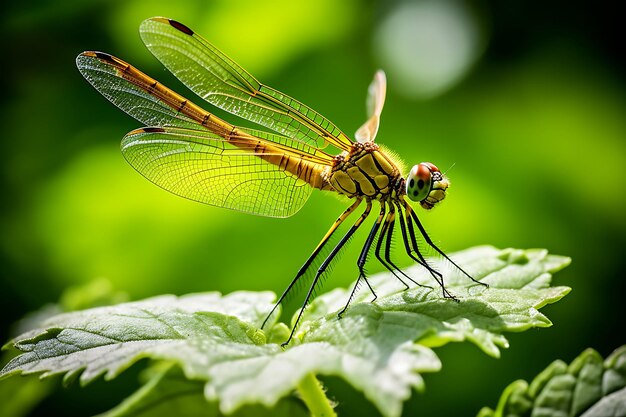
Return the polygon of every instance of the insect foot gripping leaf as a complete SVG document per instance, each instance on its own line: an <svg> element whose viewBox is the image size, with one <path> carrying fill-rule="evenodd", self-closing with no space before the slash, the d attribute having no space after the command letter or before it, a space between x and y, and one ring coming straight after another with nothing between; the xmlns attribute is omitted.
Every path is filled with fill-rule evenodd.
<svg viewBox="0 0 626 417"><path fill-rule="evenodd" d="M475 277L491 286L471 285L444 261L430 263L443 272L448 288L461 302L456 303L443 299L437 289L418 287L403 291L391 274L381 274L371 280L379 296L375 303L370 303L368 293L359 293L340 321L336 313L344 306L348 291L339 289L318 297L305 312L292 344L283 349L280 345L290 333L283 323L269 323L264 332L258 327L272 307L274 295L270 293L239 292L223 296L217 293L198 294L180 297L163 296L141 301L57 315L7 344L21 352L0 371L0 379L17 374L65 375L65 381L77 376L83 385L102 375L108 380L115 377L141 358L151 358L156 366L166 364L171 367L158 372L135 394L111 412L110 416L132 415L132 410L166 406L152 401L165 391L184 403L179 393L194 392L178 410L196 409L199 398L207 402L207 415L238 414L263 405L255 415L263 415L271 408L271 415L303 415L304 405L311 415L335 415L315 375L333 375L342 378L364 394L385 416L396 417L401 414L403 402L410 397L413 388L421 390L424 385L421 373L439 371L441 363L432 349L447 343L468 340L495 358L508 343L503 332L550 326L551 322L537 310L569 293L568 287L550 287L551 275L569 264L569 258L551 255L544 250L501 250L491 247L477 247L453 255L455 261ZM426 285L430 277L418 268L410 268L404 272ZM299 400L291 395L295 390L299 393Z"/></svg>
<svg viewBox="0 0 626 417"><path fill-rule="evenodd" d="M479 412L478 417L527 416L574 416L593 417L622 416L626 415L626 345L615 350L605 361L594 349L587 349L569 365L559 360L552 363L529 384L522 380L515 381L504 390L495 411L485 407Z"/></svg>

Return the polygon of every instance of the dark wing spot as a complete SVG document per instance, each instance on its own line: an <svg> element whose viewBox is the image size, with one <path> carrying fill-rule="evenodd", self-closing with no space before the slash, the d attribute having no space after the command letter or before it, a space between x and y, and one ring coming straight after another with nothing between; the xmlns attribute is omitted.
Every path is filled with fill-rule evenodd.
<svg viewBox="0 0 626 417"><path fill-rule="evenodd" d="M413 189L412 188L414 187L415 183L415 182L413 178L411 178L409 182L409 188Z"/></svg>
<svg viewBox="0 0 626 417"><path fill-rule="evenodd" d="M94 53L96 57L104 61L108 61L110 62L114 61L113 57L110 54L102 52L95 51L92 53Z"/></svg>
<svg viewBox="0 0 626 417"><path fill-rule="evenodd" d="M169 19L169 21L170 25L184 33L188 35L193 35L194 33L191 29L184 25L183 24L171 19Z"/></svg>
<svg viewBox="0 0 626 417"><path fill-rule="evenodd" d="M165 129L160 127L145 127L137 130L142 130L143 132L150 133L160 133L165 132Z"/></svg>
<svg viewBox="0 0 626 417"><path fill-rule="evenodd" d="M423 179L419 179L418 184L418 188L421 189L424 187L424 181Z"/></svg>

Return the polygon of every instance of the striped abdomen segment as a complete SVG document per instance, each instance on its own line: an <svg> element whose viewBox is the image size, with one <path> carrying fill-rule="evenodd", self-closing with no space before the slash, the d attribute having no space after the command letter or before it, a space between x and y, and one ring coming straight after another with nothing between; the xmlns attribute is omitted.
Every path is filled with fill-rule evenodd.
<svg viewBox="0 0 626 417"><path fill-rule="evenodd" d="M289 173L315 188L323 189L324 183L323 174L326 170L330 170L330 166L323 164L314 162L304 154L295 151L285 145L275 144L258 138L245 132L240 129L235 127L233 131L225 137L229 143L238 148L246 151L276 166L281 170Z"/></svg>
<svg viewBox="0 0 626 417"><path fill-rule="evenodd" d="M115 68L119 77L125 79L130 83L152 95L178 112L183 114L193 120L204 126L213 132L222 136L226 134L232 130L233 126L208 112L174 91L165 86L137 69L133 66L118 58L108 54L100 52L85 52L83 55L96 58Z"/></svg>
<svg viewBox="0 0 626 417"><path fill-rule="evenodd" d="M316 188L322 188L324 181L322 177L322 172L329 167L333 160L332 156L310 146L285 137L265 132L257 132L263 137L258 137L244 129L235 126L221 119L145 74L133 66L118 58L108 54L99 52L84 52L85 56L96 58L116 69L117 76L146 92L179 113L196 122L211 132L227 140L229 144L279 167L281 171L287 172ZM154 128L149 131L159 130Z"/></svg>

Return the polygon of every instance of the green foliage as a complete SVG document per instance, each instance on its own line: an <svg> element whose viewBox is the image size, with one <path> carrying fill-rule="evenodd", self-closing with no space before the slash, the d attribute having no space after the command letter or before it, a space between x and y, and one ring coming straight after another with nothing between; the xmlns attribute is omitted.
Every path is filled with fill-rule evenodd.
<svg viewBox="0 0 626 417"><path fill-rule="evenodd" d="M62 312L67 312L87 308L122 302L127 300L127 295L114 290L110 282L104 279L97 279L80 286L69 287L65 290L58 304L49 304L28 315L16 323L14 327L17 333L24 333L40 327L49 318ZM22 378L15 378L0 384L0 393L3 415L15 417L26 415L51 393L54 381L50 380L42 381L33 376ZM0 363L4 365L14 357L16 352L5 352L0 359Z"/></svg>
<svg viewBox="0 0 626 417"><path fill-rule="evenodd" d="M573 416L596 417L621 416L626 415L626 345L615 350L605 361L594 349L587 349L569 365L560 360L553 362L529 384L522 380L515 381L505 389L495 410L484 408L479 412L478 417L559 416Z"/></svg>
<svg viewBox="0 0 626 417"><path fill-rule="evenodd" d="M115 408L98 417L121 417L134 416L167 417L171 416L184 417L196 417L200 416L213 417L221 416L217 402L207 402L203 392L204 382L186 378L178 366L172 363L163 363L147 370L144 374L145 383L138 391L134 393ZM294 398L284 398L272 410L258 405L252 405L243 407L232 414L233 417L260 417L281 415L293 417L303 417L309 414L299 401Z"/></svg>
<svg viewBox="0 0 626 417"><path fill-rule="evenodd" d="M498 357L500 348L509 346L503 332L550 326L551 322L538 309L561 298L569 292L569 287L550 287L551 274L569 264L569 258L551 255L544 250L499 250L492 247L478 247L456 254L455 259L474 276L490 284L490 289L475 285L444 262L433 264L446 275L448 289L462 301L458 303L441 298L439 288L418 287L403 291L391 274L380 274L370 280L379 295L375 303L365 302L371 295L362 290L341 320L335 314L347 300L348 290L336 290L319 297L306 312L295 338L285 350L279 345L289 335L285 324L272 322L264 333L258 327L272 306L273 293L238 292L223 296L218 293L194 294L182 297L168 296L53 316L36 328L7 344L22 353L6 365L0 376L39 373L44 377L62 373L66 382L76 377L85 384L102 375L109 381L139 360L145 358L177 364L189 381L186 386L176 386L177 370L170 369L153 378L112 415L132 415L132 408L151 407L163 389L182 402L181 392L192 392L190 402L197 402L200 390L209 402L219 405L219 412L226 414L245 411L242 407L258 404L268 407L291 406L286 401L294 390L299 392L311 412L314 407L307 402L322 390L312 379L312 375L334 375L342 378L359 390L386 416L395 417L401 414L403 401L410 397L412 388L423 390L422 373L439 371L441 363L431 348L467 339L489 355ZM426 284L431 282L424 273L410 268L406 272Z"/></svg>
<svg viewBox="0 0 626 417"><path fill-rule="evenodd" d="M28 414L44 398L50 393L53 387L53 381L41 381L34 377L26 377L24 378L14 378L8 381L3 381L0 386L1 411L3 416L20 417Z"/></svg>

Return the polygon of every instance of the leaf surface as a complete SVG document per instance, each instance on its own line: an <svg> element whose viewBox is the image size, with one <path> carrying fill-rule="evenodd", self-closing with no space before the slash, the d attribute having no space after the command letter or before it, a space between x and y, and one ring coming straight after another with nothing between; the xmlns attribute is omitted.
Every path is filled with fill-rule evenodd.
<svg viewBox="0 0 626 417"><path fill-rule="evenodd" d="M340 376L363 393L386 416L395 417L401 415L402 403L411 396L411 389L423 389L422 373L439 371L441 364L432 348L451 342L468 340L488 354L497 357L508 342L502 333L550 326L551 322L538 310L545 305L557 301L569 292L568 287L550 287L551 274L569 264L569 258L550 255L544 250L499 250L492 247L477 247L454 255L454 260L475 277L491 284L489 289L476 285L453 269L449 263L432 261L433 265L444 273L448 289L460 299L459 303L442 298L440 288L415 287L405 291L389 273L369 279L379 296L375 303L370 303L371 294L361 290L340 321L336 314L346 302L350 290L335 290L317 298L307 310L295 338L285 350L278 344L286 339L289 331L283 323L270 323L266 333L257 328L271 308L274 294L239 292L224 296L217 293L196 294L182 297L164 296L141 301L63 314L50 318L39 327L17 338L9 344L22 352L2 369L0 377L23 373L64 374L67 381L78 375L82 384L102 375L109 380L142 358L170 361L178 364L189 380L203 382L205 399L219 403L220 412L230 414L249 403L273 407L292 393L307 374ZM419 268L409 268L406 272L426 285L433 284Z"/></svg>
<svg viewBox="0 0 626 417"><path fill-rule="evenodd" d="M605 361L594 349L587 349L569 365L559 360L552 363L529 384L521 380L516 381L505 389L495 410L484 407L479 413L478 417L498 417L549 416L616 417L626 415L626 345L615 350Z"/></svg>

